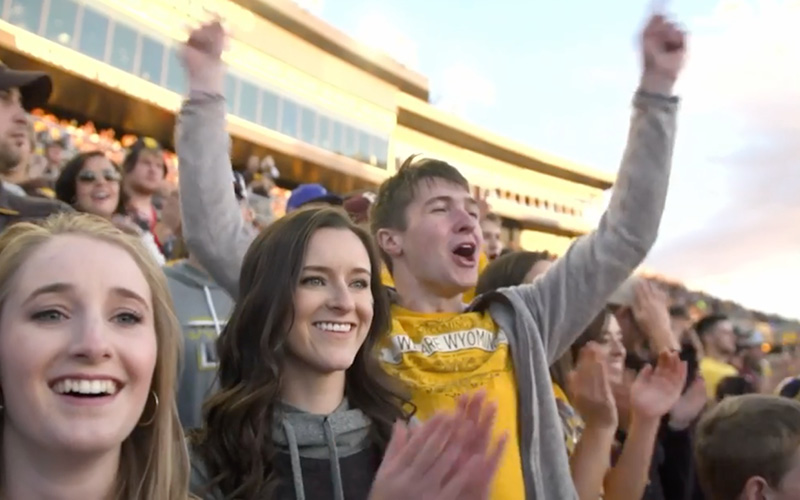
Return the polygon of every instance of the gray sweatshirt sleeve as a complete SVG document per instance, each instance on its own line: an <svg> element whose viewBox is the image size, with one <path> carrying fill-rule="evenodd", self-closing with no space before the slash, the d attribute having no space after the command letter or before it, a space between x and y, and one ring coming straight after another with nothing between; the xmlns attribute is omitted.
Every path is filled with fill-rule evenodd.
<svg viewBox="0 0 800 500"><path fill-rule="evenodd" d="M187 100L179 113L176 134L176 146L179 162L183 236L189 249L214 279L235 299L238 295L239 276L244 256L257 232L244 222L239 205L234 193L229 154L229 137L226 130L226 116L225 101L222 96L200 95Z"/></svg>
<svg viewBox="0 0 800 500"><path fill-rule="evenodd" d="M655 242L666 198L676 129L677 99L638 92L633 101L633 112L627 145L609 206L595 231L576 240L565 254L543 275L532 284L515 287L512 292L519 294L535 318L549 361L553 362L565 352L606 304L607 299L641 263Z"/></svg>

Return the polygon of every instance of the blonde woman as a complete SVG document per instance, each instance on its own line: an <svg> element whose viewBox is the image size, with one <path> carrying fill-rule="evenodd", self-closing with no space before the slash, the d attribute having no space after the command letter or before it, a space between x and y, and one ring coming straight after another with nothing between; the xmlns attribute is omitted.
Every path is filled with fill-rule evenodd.
<svg viewBox="0 0 800 500"><path fill-rule="evenodd" d="M181 332L173 313L164 274L137 237L128 236L103 219L90 215L59 215L36 225L28 223L13 225L0 236L0 337L1 439L0 497L8 500L67 499L184 500L188 495L188 457L174 402Z"/></svg>

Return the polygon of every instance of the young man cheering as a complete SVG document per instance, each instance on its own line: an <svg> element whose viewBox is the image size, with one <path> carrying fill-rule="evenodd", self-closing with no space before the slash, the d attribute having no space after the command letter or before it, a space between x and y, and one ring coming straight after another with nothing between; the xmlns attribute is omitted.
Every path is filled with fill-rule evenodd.
<svg viewBox="0 0 800 500"><path fill-rule="evenodd" d="M644 71L634 102L634 110L628 142L609 209L594 232L576 241L565 255L536 283L513 288L479 299L465 311L461 295L478 282L478 253L482 245L478 208L466 180L454 167L437 160L409 161L381 186L373 211L372 228L395 282L396 304L393 313L393 330L382 355L387 370L409 385L422 420L438 409L454 406L458 395L483 388L499 405L496 435L507 432L512 436L493 489L493 498L546 500L575 498L548 369L604 306L607 299L644 259L655 240L667 192L676 125L677 100L671 92L685 60L685 34L661 16L652 17L642 36ZM184 218L184 235L192 251L217 282L236 295L242 258L254 235L242 222L233 195L222 187L230 169L223 90L224 68L220 58L225 39L221 26L215 22L193 32L183 52L192 93L181 111L177 136L178 151L183 172L180 178ZM676 355L668 366L679 371Z"/></svg>

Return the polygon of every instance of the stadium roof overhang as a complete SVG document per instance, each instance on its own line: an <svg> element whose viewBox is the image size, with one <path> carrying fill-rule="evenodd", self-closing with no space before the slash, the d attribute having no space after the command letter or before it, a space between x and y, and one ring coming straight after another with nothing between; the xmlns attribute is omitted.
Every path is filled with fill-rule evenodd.
<svg viewBox="0 0 800 500"><path fill-rule="evenodd" d="M57 66L14 50L13 37L0 31L0 58L11 68L46 71L54 81L54 90L47 109L61 118L93 122L98 129L114 129L119 137L124 133L151 137L174 150L175 113L180 105L180 97L132 77L129 89L103 78L93 78L86 76L103 70L101 62L94 71L83 71L78 67L68 69L69 63L63 61ZM260 157L272 155L286 187L302 182L319 182L335 192L345 193L361 189L376 187L389 175L387 171L321 149L231 116L227 127L232 138L231 158L234 165L244 165L251 154ZM146 94L152 98L141 98Z"/></svg>

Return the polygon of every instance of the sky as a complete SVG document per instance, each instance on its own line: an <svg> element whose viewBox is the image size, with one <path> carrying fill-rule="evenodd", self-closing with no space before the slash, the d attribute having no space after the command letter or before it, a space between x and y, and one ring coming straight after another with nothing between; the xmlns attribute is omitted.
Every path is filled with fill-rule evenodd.
<svg viewBox="0 0 800 500"><path fill-rule="evenodd" d="M688 61L677 90L682 99L677 140L668 200L659 237L645 264L647 268L712 294L760 310L800 319L800 301L794 287L800 280L800 139L800 0L661 0L661 7L690 32ZM640 71L637 37L649 12L658 7L648 0L615 0L611 2L576 0L296 0L300 5L357 39L385 51L404 64L429 77L432 103L473 123L533 147L607 172L616 172L625 143L632 97Z"/></svg>

